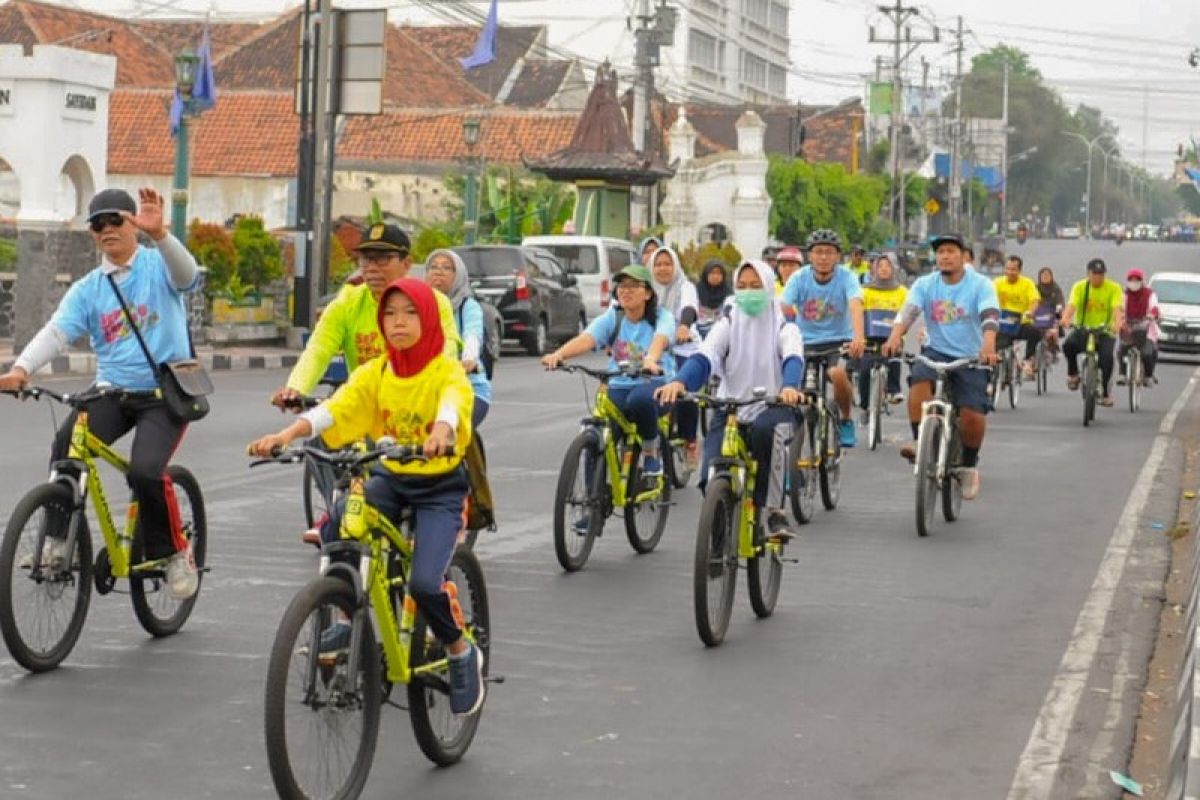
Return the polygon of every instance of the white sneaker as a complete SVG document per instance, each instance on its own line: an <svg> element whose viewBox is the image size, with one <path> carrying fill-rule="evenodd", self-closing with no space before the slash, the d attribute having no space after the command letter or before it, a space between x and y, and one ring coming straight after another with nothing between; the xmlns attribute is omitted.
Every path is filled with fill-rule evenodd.
<svg viewBox="0 0 1200 800"><path fill-rule="evenodd" d="M60 570L64 567L67 543L64 538L48 537L43 546L41 568ZM31 569L33 565L33 554L30 552L23 555L18 565L22 569ZM73 567L77 568L79 564L78 550L76 550Z"/></svg>
<svg viewBox="0 0 1200 800"><path fill-rule="evenodd" d="M198 590L199 579L190 543L186 549L175 553L168 561L166 571L166 578L169 593L176 599L185 600L195 595Z"/></svg>
<svg viewBox="0 0 1200 800"><path fill-rule="evenodd" d="M977 467L964 467L959 469L959 478L961 485L963 500L975 500L979 493L981 484L980 472Z"/></svg>

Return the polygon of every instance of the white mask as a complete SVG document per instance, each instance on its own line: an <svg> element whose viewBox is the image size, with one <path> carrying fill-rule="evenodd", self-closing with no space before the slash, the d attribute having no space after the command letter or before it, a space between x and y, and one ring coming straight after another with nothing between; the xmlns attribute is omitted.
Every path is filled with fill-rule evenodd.
<svg viewBox="0 0 1200 800"><path fill-rule="evenodd" d="M1131 291L1135 292L1140 291L1143 285L1142 281L1135 280L1127 282L1127 288Z"/></svg>

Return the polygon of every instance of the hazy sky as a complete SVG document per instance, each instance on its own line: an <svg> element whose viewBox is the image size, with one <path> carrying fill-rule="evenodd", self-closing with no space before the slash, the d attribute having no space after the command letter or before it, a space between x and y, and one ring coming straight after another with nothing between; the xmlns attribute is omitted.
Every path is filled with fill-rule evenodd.
<svg viewBox="0 0 1200 800"><path fill-rule="evenodd" d="M1121 127L1121 151L1134 163L1142 162L1144 120L1147 165L1155 172L1169 173L1176 145L1194 135L1200 141L1200 70L1187 65L1188 52L1200 45L1200 3L1195 0L1162 0L1118 3L1113 0L959 0L937 0L917 7L943 31L941 44L924 45L909 61L917 77L921 55L931 62L930 81L935 84L954 69L950 34L960 14L967 29L967 58L1002 41L1027 51L1048 81L1073 105L1081 101L1098 106ZM868 0L791 0L792 73L789 77L789 94L806 102L837 101L863 92L863 79L874 70L874 57L891 49L868 43L868 25L874 23L882 36L887 22ZM550 46L595 61L611 55L619 68L629 63L632 37L625 27L625 16L636 8L637 0L499 0L500 22L550 24ZM293 4L268 0L76 0L70 4L110 13L135 9L139 15L161 15L163 6L191 16L212 9L216 14L274 13ZM446 0L334 0L341 7L389 7L394 21L441 22L454 13L429 9ZM468 4L485 13L487 0L474 0ZM913 22L914 35L923 23Z"/></svg>

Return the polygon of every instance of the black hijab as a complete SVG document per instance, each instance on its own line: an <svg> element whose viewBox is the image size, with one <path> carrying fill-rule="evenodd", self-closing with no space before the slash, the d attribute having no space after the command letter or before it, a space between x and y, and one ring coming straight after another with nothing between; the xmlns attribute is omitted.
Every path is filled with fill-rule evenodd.
<svg viewBox="0 0 1200 800"><path fill-rule="evenodd" d="M696 284L699 303L705 308L713 310L719 310L724 302L732 293L729 284L728 268L720 259L711 259L706 263ZM719 270L723 281L717 286L711 286L708 281L708 276L714 270Z"/></svg>

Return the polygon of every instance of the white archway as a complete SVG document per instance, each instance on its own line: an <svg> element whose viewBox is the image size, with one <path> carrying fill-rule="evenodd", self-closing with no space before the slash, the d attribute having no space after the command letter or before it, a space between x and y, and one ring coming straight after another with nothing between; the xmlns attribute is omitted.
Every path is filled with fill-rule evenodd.
<svg viewBox="0 0 1200 800"><path fill-rule="evenodd" d="M55 211L62 214L63 218L80 223L85 218L87 205L96 190L91 167L83 156L74 153L64 163L59 175L59 189L55 199Z"/></svg>
<svg viewBox="0 0 1200 800"><path fill-rule="evenodd" d="M0 154L0 219L15 219L20 207L20 180L12 166Z"/></svg>

